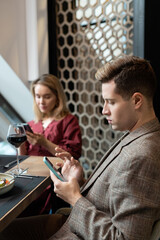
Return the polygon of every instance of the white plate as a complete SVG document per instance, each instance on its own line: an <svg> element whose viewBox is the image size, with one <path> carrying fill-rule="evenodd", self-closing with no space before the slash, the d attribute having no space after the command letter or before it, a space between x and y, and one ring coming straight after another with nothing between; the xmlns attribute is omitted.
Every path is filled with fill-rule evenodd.
<svg viewBox="0 0 160 240"><path fill-rule="evenodd" d="M2 187L0 187L0 195L1 195L8 192L9 191L13 188L14 184L15 181L13 176L9 174L4 173L0 173L0 180L2 178L3 179L4 178L8 180L9 182L10 180L10 184L8 184Z"/></svg>

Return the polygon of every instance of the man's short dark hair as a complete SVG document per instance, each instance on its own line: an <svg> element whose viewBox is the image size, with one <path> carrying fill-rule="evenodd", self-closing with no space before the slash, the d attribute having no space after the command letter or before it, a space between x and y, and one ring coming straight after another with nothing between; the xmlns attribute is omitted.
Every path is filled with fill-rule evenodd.
<svg viewBox="0 0 160 240"><path fill-rule="evenodd" d="M156 89L157 82L156 78L155 73L150 63L146 60L138 57L132 56L124 56L105 64L104 66L97 71L96 75L96 79L104 83L114 80L114 81L116 85L115 92L119 94L125 99L127 99L131 97L135 92L139 92L145 96L145 97L153 99Z"/></svg>

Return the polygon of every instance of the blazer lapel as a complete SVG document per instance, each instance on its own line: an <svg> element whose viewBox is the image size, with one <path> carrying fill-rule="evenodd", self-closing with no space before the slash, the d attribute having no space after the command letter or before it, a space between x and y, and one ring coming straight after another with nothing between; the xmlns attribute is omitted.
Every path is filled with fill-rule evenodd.
<svg viewBox="0 0 160 240"><path fill-rule="evenodd" d="M88 179L81 189L81 192L83 192L89 187L93 184L93 183L99 176L104 170L115 158L118 154L120 154L122 147L125 146L133 141L137 138L141 137L141 136L149 133L150 132L156 131L160 129L159 120L156 118L152 120L141 126L141 127L134 131L129 134L129 132L125 133L107 152L102 158L98 165L96 167L93 172ZM123 139L123 143L122 141Z"/></svg>
<svg viewBox="0 0 160 240"><path fill-rule="evenodd" d="M94 170L84 185L82 186L81 191L82 192L86 190L86 188L88 188L98 177L102 172L114 159L120 152L122 147L121 141L125 138L124 137L128 135L128 132L122 136L106 153L102 158L99 163L95 168ZM116 149L114 152L115 147ZM110 154L111 153L113 154Z"/></svg>

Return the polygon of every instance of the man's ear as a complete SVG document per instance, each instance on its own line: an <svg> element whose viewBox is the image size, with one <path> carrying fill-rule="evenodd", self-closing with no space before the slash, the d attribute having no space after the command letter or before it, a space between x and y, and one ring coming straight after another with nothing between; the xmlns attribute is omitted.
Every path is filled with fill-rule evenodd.
<svg viewBox="0 0 160 240"><path fill-rule="evenodd" d="M139 109L142 105L143 101L143 95L141 93L137 92L132 95L133 104L135 105L135 109Z"/></svg>

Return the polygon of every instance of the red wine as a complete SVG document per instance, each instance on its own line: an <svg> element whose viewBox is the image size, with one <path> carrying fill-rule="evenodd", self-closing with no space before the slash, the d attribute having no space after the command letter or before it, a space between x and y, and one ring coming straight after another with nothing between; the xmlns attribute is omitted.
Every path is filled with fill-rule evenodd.
<svg viewBox="0 0 160 240"><path fill-rule="evenodd" d="M26 135L22 135L12 134L7 137L8 142L15 146L17 149L24 141L28 140L27 139Z"/></svg>

